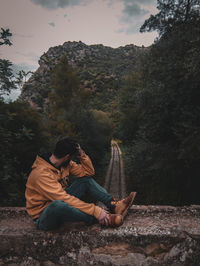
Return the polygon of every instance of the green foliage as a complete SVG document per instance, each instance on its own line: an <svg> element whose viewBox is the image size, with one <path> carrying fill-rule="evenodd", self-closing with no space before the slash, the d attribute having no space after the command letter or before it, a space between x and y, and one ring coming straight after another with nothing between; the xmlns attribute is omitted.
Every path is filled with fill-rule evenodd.
<svg viewBox="0 0 200 266"><path fill-rule="evenodd" d="M0 148L1 152L0 157L1 164L0 175L0 199L1 205L23 205L25 200L24 197L25 186L27 175L30 170L31 165L40 147L45 147L45 143L47 146L48 135L44 133L46 131L43 125L42 119L40 115L26 104L14 102L15 103L5 103L0 100L0 117L1 121L0 128Z"/></svg>
<svg viewBox="0 0 200 266"><path fill-rule="evenodd" d="M20 87L22 88L23 84L27 81L27 77L31 74L33 74L33 73L32 71L28 71L26 72L23 70L22 70L18 72L17 75L15 83Z"/></svg>
<svg viewBox="0 0 200 266"><path fill-rule="evenodd" d="M14 76L12 68L12 63L9 61L4 59L0 59L0 122L1 120L0 129L0 148L1 152L0 157L1 164L0 173L0 199L1 205L24 205L24 193L27 174L30 168L30 165L36 154L36 150L41 144L45 145L48 136L44 136L44 130L41 126L41 118L36 111L32 110L28 105L15 102L16 103L4 103L2 95L7 94L8 96L12 89L16 88L23 83L23 79L28 74L23 71L19 72L17 77ZM12 45L9 39L12 35L9 31L9 29L5 30L1 28L0 37L0 45Z"/></svg>
<svg viewBox="0 0 200 266"><path fill-rule="evenodd" d="M16 87L13 79L14 77L13 73L11 68L12 64L9 60L1 59L0 60L0 100L4 99L2 97L3 94L7 94L8 95L11 91L11 89ZM12 33L10 33L9 29L3 30L5 29L1 28L0 37L0 45L12 45L12 44L9 39L12 35Z"/></svg>
<svg viewBox="0 0 200 266"><path fill-rule="evenodd" d="M2 99L2 95L5 94L9 95L11 91L11 89L15 89L16 88L15 79L14 81L14 76L11 66L12 68L12 64L9 60L1 59L0 60L0 99Z"/></svg>
<svg viewBox="0 0 200 266"><path fill-rule="evenodd" d="M122 90L123 95L120 99L119 103L122 125L125 125L120 129L122 139L127 146L126 151L126 169L129 177L128 186L130 190L135 190L139 191L137 199L140 203L157 204L173 204L178 205L187 204L200 204L200 199L198 189L200 185L199 177L200 171L199 163L200 157L200 121L199 123L200 111L199 105L200 97L199 89L200 79L200 70L199 66L200 58L199 48L200 42L199 17L194 18L192 13L191 18L172 25L169 31L164 31L160 39L151 48L143 64L139 80L135 78L129 81Z"/></svg>
<svg viewBox="0 0 200 266"><path fill-rule="evenodd" d="M138 99L143 87L143 83L140 72L136 72L131 75L126 77L125 80L124 85L119 91L119 93L116 100L117 100L117 109L115 106L113 109L111 117L116 121L115 126L115 134L126 143L129 143L134 137L138 128L138 125L142 112L141 108L138 103Z"/></svg>
<svg viewBox="0 0 200 266"><path fill-rule="evenodd" d="M92 156L95 162L97 162L101 160L110 145L111 136L112 132L112 125L107 113L97 110L89 110L81 112L83 113L79 115L78 127L78 131L80 132L80 136L85 147L89 152Z"/></svg>
<svg viewBox="0 0 200 266"><path fill-rule="evenodd" d="M78 79L73 69L69 65L66 56L63 56L56 66L51 81L52 91L49 95L49 107L47 111L47 114L50 120L51 135L56 136L63 135L69 135L78 140L86 151L91 157L97 172L102 164L105 155L110 145L112 127L108 114L102 111L95 110L91 110L89 102L91 96L91 92L82 88L81 87Z"/></svg>
<svg viewBox="0 0 200 266"><path fill-rule="evenodd" d="M50 120L52 134L56 136L61 135L69 135L74 137L77 135L74 131L75 120L74 119L76 116L76 109L80 103L81 92L79 82L75 74L72 69L69 65L66 56L63 56L56 66L54 70L54 74L52 75L51 82L52 91L48 94L48 105L47 114Z"/></svg>
<svg viewBox="0 0 200 266"><path fill-rule="evenodd" d="M77 96L77 93L79 89L79 82L75 74L72 70L68 63L68 61L66 55L64 55L56 66L54 72L54 73L51 79L51 84L52 90L50 94L49 95L49 101L50 111L52 116L56 115L56 116L65 111L63 110L68 111L72 105L73 98Z"/></svg>
<svg viewBox="0 0 200 266"><path fill-rule="evenodd" d="M2 28L1 27L0 38L0 45L7 45L11 46L12 44L10 40L9 39L12 35L12 34L9 29L6 29L6 30Z"/></svg>
<svg viewBox="0 0 200 266"><path fill-rule="evenodd" d="M3 100L3 95L9 95L12 89L15 89L19 87L22 87L23 85L26 81L27 76L33 72L30 71L26 72L22 70L15 76L12 68L13 64L9 60L1 59L0 57L0 100ZM0 37L0 45L12 45L12 44L9 39L12 35L12 33L10 33L9 29L3 30L5 29L1 28Z"/></svg>
<svg viewBox="0 0 200 266"><path fill-rule="evenodd" d="M91 158L95 168L95 176L99 183L103 185L104 181L105 171L108 164L108 155L110 151L110 143L112 135L112 124L108 114L102 111L96 110L83 110L79 113L76 128L77 133L79 133L78 138L83 147L87 154L89 154Z"/></svg>
<svg viewBox="0 0 200 266"><path fill-rule="evenodd" d="M200 12L200 5L199 0L158 0L157 3L157 9L161 11L159 13L155 15L151 15L149 19L147 19L141 27L140 30L141 32L158 30L156 31L158 31L160 35L162 35L167 32L174 28L174 27L185 23L185 22L199 20Z"/></svg>

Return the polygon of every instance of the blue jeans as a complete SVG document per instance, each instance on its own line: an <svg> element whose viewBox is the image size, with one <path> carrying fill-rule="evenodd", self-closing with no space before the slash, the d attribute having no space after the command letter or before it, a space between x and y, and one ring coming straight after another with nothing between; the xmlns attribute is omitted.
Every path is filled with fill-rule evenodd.
<svg viewBox="0 0 200 266"><path fill-rule="evenodd" d="M39 218L35 222L38 228L42 230L50 230L54 229L58 227L65 222L83 221L88 224L92 224L96 219L92 216L87 214L71 206L65 202L59 200L55 200L48 205L44 210ZM112 208L111 202L113 197L92 178L88 177L82 177L76 179L71 186L66 189L67 193L81 199L86 195L90 195L96 200L104 203L107 208L110 209Z"/></svg>

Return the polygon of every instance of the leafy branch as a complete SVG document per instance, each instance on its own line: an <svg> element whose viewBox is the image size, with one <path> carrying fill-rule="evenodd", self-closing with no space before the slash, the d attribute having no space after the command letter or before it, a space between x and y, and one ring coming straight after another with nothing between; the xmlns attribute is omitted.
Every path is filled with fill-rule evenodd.
<svg viewBox="0 0 200 266"><path fill-rule="evenodd" d="M9 39L12 35L12 34L9 29L3 30L5 29L1 28L0 37L0 45L7 45L11 46L12 44L10 40Z"/></svg>

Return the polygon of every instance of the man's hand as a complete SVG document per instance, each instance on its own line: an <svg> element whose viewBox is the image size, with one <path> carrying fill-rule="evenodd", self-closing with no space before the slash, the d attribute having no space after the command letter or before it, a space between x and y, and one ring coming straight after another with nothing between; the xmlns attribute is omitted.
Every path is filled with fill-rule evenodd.
<svg viewBox="0 0 200 266"><path fill-rule="evenodd" d="M82 156L86 154L85 153L81 148L79 144L78 143L77 150L77 154L78 156Z"/></svg>
<svg viewBox="0 0 200 266"><path fill-rule="evenodd" d="M110 223L109 214L110 213L105 210L103 208L100 215L98 218L98 220L101 225L106 225L107 227Z"/></svg>

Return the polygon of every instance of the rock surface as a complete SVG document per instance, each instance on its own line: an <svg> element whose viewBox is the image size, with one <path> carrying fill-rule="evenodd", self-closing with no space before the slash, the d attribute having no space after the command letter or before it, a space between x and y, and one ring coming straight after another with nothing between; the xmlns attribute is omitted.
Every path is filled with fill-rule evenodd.
<svg viewBox="0 0 200 266"><path fill-rule="evenodd" d="M128 214L123 225L118 228L103 228L97 224L90 226L86 226L81 223L76 223L66 224L58 230L49 232L45 232L37 230L34 224L27 214L24 208L0 208L0 265L86 265L144 265L200 265L200 206L181 207L163 206L138 206L134 205L131 209Z"/></svg>

